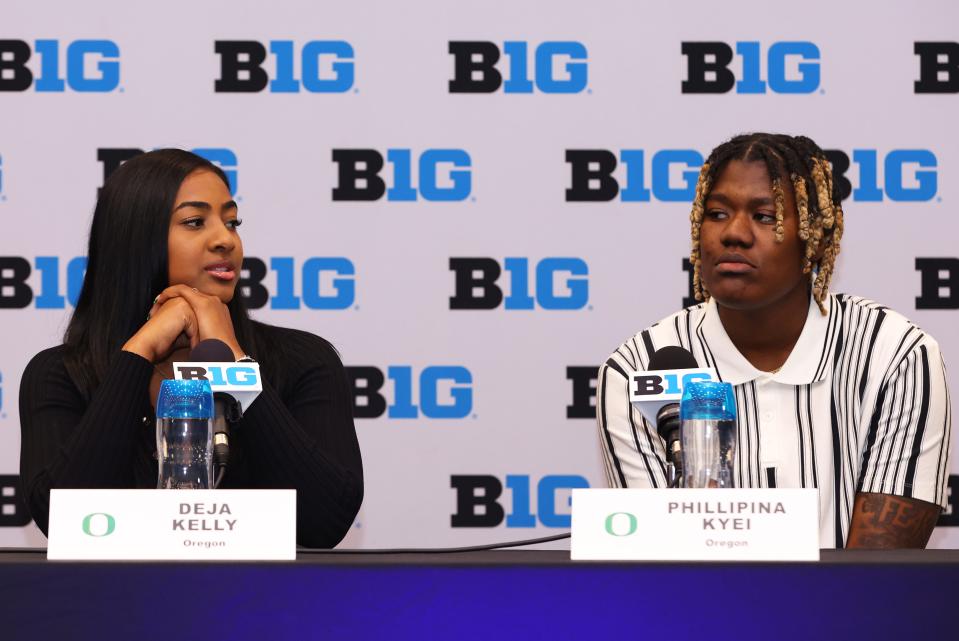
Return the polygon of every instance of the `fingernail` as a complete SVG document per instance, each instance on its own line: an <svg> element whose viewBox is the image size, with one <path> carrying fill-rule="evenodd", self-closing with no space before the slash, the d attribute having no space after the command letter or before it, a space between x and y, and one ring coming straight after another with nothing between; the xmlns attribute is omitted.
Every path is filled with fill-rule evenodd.
<svg viewBox="0 0 959 641"><path fill-rule="evenodd" d="M159 298L159 296L158 296L154 298L153 302L154 306L157 302Z"/></svg>

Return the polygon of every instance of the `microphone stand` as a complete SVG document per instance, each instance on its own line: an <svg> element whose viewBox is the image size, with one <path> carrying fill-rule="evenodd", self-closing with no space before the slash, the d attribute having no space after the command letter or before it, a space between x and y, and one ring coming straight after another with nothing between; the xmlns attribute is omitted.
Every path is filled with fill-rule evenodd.
<svg viewBox="0 0 959 641"><path fill-rule="evenodd" d="M242 408L239 402L230 395L222 392L217 392L214 396L215 416L213 424L213 458L216 475L214 485L214 490L219 487L224 477L229 460L229 448L230 426L238 422L242 417Z"/></svg>
<svg viewBox="0 0 959 641"><path fill-rule="evenodd" d="M679 468L671 461L667 463L667 472L668 488L677 488L682 487L682 477L681 468Z"/></svg>
<svg viewBox="0 0 959 641"><path fill-rule="evenodd" d="M672 403L664 406L657 412L657 431L665 442L667 463L666 475L669 488L682 487L682 446L680 437L679 404Z"/></svg>

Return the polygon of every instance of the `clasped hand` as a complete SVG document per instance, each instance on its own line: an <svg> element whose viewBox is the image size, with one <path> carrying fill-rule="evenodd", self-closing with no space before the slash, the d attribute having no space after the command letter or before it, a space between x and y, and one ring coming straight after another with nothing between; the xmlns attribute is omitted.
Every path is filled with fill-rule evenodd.
<svg viewBox="0 0 959 641"><path fill-rule="evenodd" d="M168 287L156 298L150 310L147 322L123 345L123 350L136 353L154 363L165 361L172 352L180 348L193 347L202 340L213 338L221 340L230 347L237 359L244 354L236 339L228 307L216 296L206 294L183 284Z"/></svg>

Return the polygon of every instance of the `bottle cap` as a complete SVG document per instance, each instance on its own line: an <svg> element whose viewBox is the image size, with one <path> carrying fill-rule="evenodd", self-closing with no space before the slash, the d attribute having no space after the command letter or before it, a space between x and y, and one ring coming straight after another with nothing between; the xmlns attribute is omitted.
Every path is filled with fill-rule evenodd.
<svg viewBox="0 0 959 641"><path fill-rule="evenodd" d="M211 386L207 380L162 380L156 406L156 418L193 419L212 419L214 415L214 404Z"/></svg>
<svg viewBox="0 0 959 641"><path fill-rule="evenodd" d="M691 382L684 386L684 391L680 406L680 417L682 421L689 420L713 420L736 421L736 404L732 385L728 383L711 381L702 381L700 382Z"/></svg>

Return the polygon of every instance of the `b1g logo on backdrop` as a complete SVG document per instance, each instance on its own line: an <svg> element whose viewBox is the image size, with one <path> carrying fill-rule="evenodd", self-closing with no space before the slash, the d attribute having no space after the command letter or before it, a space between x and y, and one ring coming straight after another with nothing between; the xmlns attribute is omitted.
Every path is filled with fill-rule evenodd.
<svg viewBox="0 0 959 641"><path fill-rule="evenodd" d="M13 92L23 92L33 88L36 92L61 93L68 91L97 93L112 92L120 86L120 51L118 45L110 40L86 40L64 41L48 39L35 40L32 44L23 40L0 40L0 91Z"/></svg>
<svg viewBox="0 0 959 641"><path fill-rule="evenodd" d="M648 202L655 200L666 202L691 202L694 196L699 171L704 161L704 155L693 149L668 149L650 153L641 149L623 149L617 153L604 149L566 150L566 162L570 165L571 177L570 187L566 189L565 198L567 202ZM934 200L938 190L938 158L930 149L912 149L895 149L881 154L877 149L856 149L850 154L842 150L831 149L824 152L833 165L834 180L840 199L845 200L851 196L854 202L920 202Z"/></svg>
<svg viewBox="0 0 959 641"><path fill-rule="evenodd" d="M249 309L269 308L280 310L297 310L303 308L315 310L339 310L351 308L355 300L355 267L349 259L342 257L309 257L298 266L294 257L271 257L268 263L258 257L245 257L237 287ZM75 306L82 287L87 261L85 256L62 260L57 256L42 256L34 258L32 263L27 258L18 256L0 256L0 309L24 309L32 304L38 309L63 309L68 305ZM271 271L275 276L274 288L269 290L264 282Z"/></svg>
<svg viewBox="0 0 959 641"><path fill-rule="evenodd" d="M525 257L508 257L503 260L502 267L497 259L486 257L452 257L449 261L449 269L454 272L454 294L449 299L449 309L454 310L490 310L502 307L506 310L532 310L538 307L545 310L579 310L587 307L589 300L589 267L583 259L574 257L547 257L535 262ZM504 269L508 276L501 279Z"/></svg>
<svg viewBox="0 0 959 641"><path fill-rule="evenodd" d="M506 41L501 49L496 43L484 41L450 41L448 50L454 61L454 72L448 86L450 93L493 93L501 89L505 93L529 94L538 91L542 93L565 94L581 93L587 89L588 81L587 49L582 43L574 41L547 41L534 46L524 41ZM505 57L507 62L497 67L501 57Z"/></svg>
<svg viewBox="0 0 959 641"><path fill-rule="evenodd" d="M441 419L462 419L471 415L473 404L473 377L469 369L463 366L433 365L422 368L416 377L414 367L409 365L391 365L386 368L386 377L382 369L372 366L347 366L346 371L351 384L353 399L353 416L358 419L367 418L378 418L386 414L389 419L414 419L418 418ZM388 377L392 388L392 399L387 399L386 383Z"/></svg>
<svg viewBox="0 0 959 641"><path fill-rule="evenodd" d="M762 43L754 41L735 42L735 48L724 42L682 42L680 51L687 59L687 79L682 82L681 88L682 94L694 94L727 93L734 90L738 94L764 94L768 92L783 94L811 94L820 88L820 50L813 42L801 41L771 43L765 50ZM730 68L736 55L741 59L741 73L737 76ZM761 75L764 62L766 79Z"/></svg>
<svg viewBox="0 0 959 641"><path fill-rule="evenodd" d="M228 180L231 195L235 196L238 188L238 163L236 154L233 150L226 148L194 148L192 152L204 158L222 169ZM97 148L97 160L103 164L103 183L123 163L132 158L145 153L144 149L138 148Z"/></svg>
<svg viewBox="0 0 959 641"><path fill-rule="evenodd" d="M954 310L959 309L959 258L951 257L916 257L915 262L915 269L921 273L920 290L920 295L915 299L916 309L927 309Z"/></svg>
<svg viewBox="0 0 959 641"><path fill-rule="evenodd" d="M570 506L571 489L589 488L589 481L581 475L548 475L540 478L532 490L533 480L530 475L506 475L504 486L510 490L509 496L503 496L504 482L495 476L487 475L451 475L450 480L451 487L456 493L456 510L451 516L451 528L497 527L505 521L507 528L532 528L539 524L546 527L567 528L571 527ZM535 495L535 507L532 502Z"/></svg>
<svg viewBox="0 0 959 641"><path fill-rule="evenodd" d="M301 45L289 40L273 40L265 44L252 40L219 40L214 42L214 52L220 56L220 78L214 81L214 91L218 93L256 93L268 89L270 93L297 93L301 90L312 93L344 93L353 88L355 75L354 50L350 43L340 40L314 40ZM269 55L273 59L266 62Z"/></svg>
<svg viewBox="0 0 959 641"><path fill-rule="evenodd" d="M914 83L914 93L919 94L934 94L941 93L952 94L959 93L959 42L914 42L914 52L919 58L919 80Z"/></svg>
<svg viewBox="0 0 959 641"><path fill-rule="evenodd" d="M269 268L264 260L254 257L245 257L238 286L240 293L245 299L248 309L258 309L266 307L276 310L298 310L303 308L315 310L343 310L353 307L356 297L355 266L350 259L343 257L309 257L298 266L296 257L269 257ZM275 276L275 289L269 290L263 282L271 271Z"/></svg>
<svg viewBox="0 0 959 641"><path fill-rule="evenodd" d="M332 190L332 201L377 201L386 196L387 201L400 202L414 202L418 200L441 202L455 202L464 201L470 197L472 190L471 156L464 149L427 149L417 154L410 149L387 149L385 157L380 151L373 149L333 149L332 160L337 165L338 183ZM385 165L389 164L390 183L383 176ZM414 184L413 169L415 165L419 185Z"/></svg>
<svg viewBox="0 0 959 641"><path fill-rule="evenodd" d="M57 256L45 256L35 257L32 262L25 257L17 256L0 256L0 309L23 309L33 304L36 309L64 309L68 301L71 306L75 305L81 289L87 263L86 257L76 257L63 261ZM34 277L32 285L28 280L35 270L39 276L39 284Z"/></svg>
<svg viewBox="0 0 959 641"><path fill-rule="evenodd" d="M19 490L18 475L0 475L0 527L22 527L28 525L31 520Z"/></svg>
<svg viewBox="0 0 959 641"><path fill-rule="evenodd" d="M834 183L841 199L846 200L851 194L853 202L881 202L885 200L896 202L920 202L931 201L936 197L938 189L938 160L936 154L928 149L895 149L881 154L877 149L853 149L851 155L842 150L830 149L824 150L833 167ZM855 185L849 177L852 169L857 175Z"/></svg>
<svg viewBox="0 0 959 641"><path fill-rule="evenodd" d="M623 202L648 202L654 199L663 202L692 202L700 168L705 160L699 151L688 149L668 149L651 152L641 149L623 149L617 153L604 149L572 149L565 152L565 161L570 165L571 177L570 187L566 189L565 198L567 202L609 202L618 199Z"/></svg>
<svg viewBox="0 0 959 641"><path fill-rule="evenodd" d="M570 404L566 408L566 418L571 419L596 419L596 396L597 392L596 385L598 377L598 365L590 365L588 366L567 366L565 375L572 385Z"/></svg>
<svg viewBox="0 0 959 641"><path fill-rule="evenodd" d="M946 490L947 494L947 507L941 514L938 519L937 526L948 527L959 527L959 475L950 475L948 479Z"/></svg>

